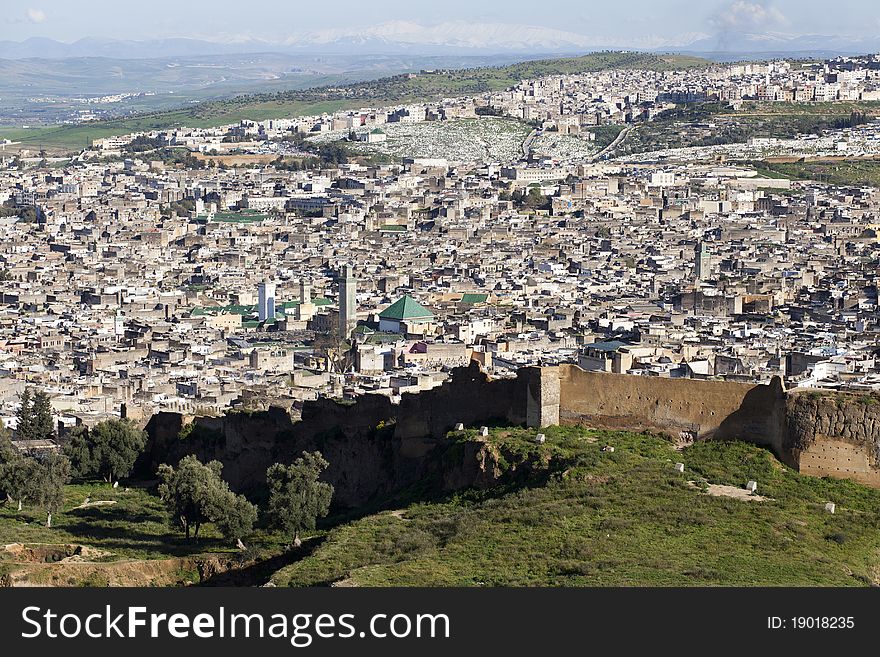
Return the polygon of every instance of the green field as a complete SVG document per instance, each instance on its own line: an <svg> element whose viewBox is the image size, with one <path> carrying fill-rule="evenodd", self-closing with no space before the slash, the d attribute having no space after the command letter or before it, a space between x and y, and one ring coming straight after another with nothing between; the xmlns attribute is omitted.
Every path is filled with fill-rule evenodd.
<svg viewBox="0 0 880 657"><path fill-rule="evenodd" d="M877 555L880 550L880 492L849 482L805 477L780 464L769 452L743 443L699 443L679 453L662 437L564 427L547 429L547 444L538 447L532 440L535 431L494 429L489 441L506 454L501 467L513 467L515 458L550 464L530 485L462 494L439 502L414 504L398 511L376 514L333 529L309 557L280 570L272 580L280 585L307 586L337 582L365 586L463 585L468 586L612 586L625 585L678 586L706 585L865 586L880 581ZM771 499L753 501L710 495L700 489L706 482L743 487L750 478L759 482L758 493ZM823 511L827 500L838 504L835 515ZM684 475L672 469L677 460L687 464ZM600 451L605 443L616 447L613 453Z"/></svg>
<svg viewBox="0 0 880 657"><path fill-rule="evenodd" d="M26 504L20 513L12 502L0 505L0 544L18 543L86 545L109 553L104 559L110 561L124 559L157 559L214 552L232 552L235 548L223 541L211 525L207 525L199 541L187 542L180 533L169 528L165 511L159 498L141 487L121 488L114 489L104 482L67 485L65 508L53 516L52 528L45 527L46 516L41 511ZM78 508L88 496L92 501L113 501L112 505ZM0 552L0 565L4 562Z"/></svg>
<svg viewBox="0 0 880 657"><path fill-rule="evenodd" d="M785 178L816 181L831 185L850 186L867 186L880 187L880 161L870 160L840 159L842 160L783 162L766 162L754 163L759 174L769 177Z"/></svg>
<svg viewBox="0 0 880 657"><path fill-rule="evenodd" d="M723 103L698 103L677 108L659 115L656 119L636 125L624 141L614 149L613 157L659 150L746 142L753 137L793 138L798 134L814 134L850 126L853 112L863 112L868 118L880 115L880 102L794 103L772 102L748 102L738 112Z"/></svg>
<svg viewBox="0 0 880 657"><path fill-rule="evenodd" d="M665 70L703 66L707 61L694 57L637 53L605 52L574 58L530 61L506 66L465 69L435 74L399 75L372 81L302 90L239 96L227 100L202 102L189 108L74 126L70 125L30 129L0 127L0 139L19 141L31 148L53 150L78 150L90 145L92 140L108 136L184 125L188 127L209 127L234 123L242 119L259 120L317 114L351 108L475 94L507 88L525 79L554 74L566 74L616 68L643 68L651 70Z"/></svg>
<svg viewBox="0 0 880 657"><path fill-rule="evenodd" d="M0 127L0 139L9 139L33 149L59 150L63 151L78 150L91 146L93 140L118 135L164 129L182 126L200 128L236 123L244 119L260 120L302 115L311 115L334 112L342 109L360 107L361 103L343 100L322 100L313 102L303 101L268 101L240 107L231 106L208 115L201 116L189 110L183 110L141 115L135 117L75 125L64 125L29 129Z"/></svg>

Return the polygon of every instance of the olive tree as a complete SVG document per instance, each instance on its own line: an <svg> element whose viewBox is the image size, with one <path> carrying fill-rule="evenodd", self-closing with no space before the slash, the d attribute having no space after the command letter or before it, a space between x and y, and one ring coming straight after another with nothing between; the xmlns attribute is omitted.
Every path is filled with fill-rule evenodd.
<svg viewBox="0 0 880 657"><path fill-rule="evenodd" d="M128 476L134 467L134 463L145 447L148 435L127 419L111 419L99 423L91 429L78 429L65 447L65 454L70 458L76 474L81 477L99 476L111 484L119 478Z"/></svg>
<svg viewBox="0 0 880 657"><path fill-rule="evenodd" d="M183 530L187 539L191 537L197 538L202 524L213 522L223 536L230 540L239 541L251 532L257 516L257 508L245 498L230 491L227 483L221 478L222 464L216 460L203 465L196 456L187 456L180 460L177 469L165 463L159 467L158 474L160 481L159 494L167 509L172 526Z"/></svg>
<svg viewBox="0 0 880 657"><path fill-rule="evenodd" d="M33 482L35 489L35 501L47 514L47 528L52 526L52 516L63 507L65 499L65 486L70 480L71 467L68 458L61 454L49 454L38 461Z"/></svg>
<svg viewBox="0 0 880 657"><path fill-rule="evenodd" d="M317 518L327 516L334 491L332 484L318 480L329 464L318 451L305 453L290 465L275 464L267 470L267 482L269 490L268 514L271 527L293 537L293 546L299 546L301 531L315 529Z"/></svg>
<svg viewBox="0 0 880 657"><path fill-rule="evenodd" d="M0 438L0 492L4 493L8 499L17 502L19 511L21 511L24 501L33 498L35 490L34 485L38 464L34 458L22 455L14 446L10 440L5 435Z"/></svg>

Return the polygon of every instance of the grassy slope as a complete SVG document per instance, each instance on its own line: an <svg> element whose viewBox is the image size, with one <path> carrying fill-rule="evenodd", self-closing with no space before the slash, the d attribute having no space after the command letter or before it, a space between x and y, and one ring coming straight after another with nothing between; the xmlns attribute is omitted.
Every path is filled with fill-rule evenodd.
<svg viewBox="0 0 880 657"><path fill-rule="evenodd" d="M733 112L723 103L702 103L685 106L661 115L657 119L636 125L624 143L616 149L614 155L623 155L663 149L730 143L743 143L752 137L767 137L790 138L800 133L819 133L824 130L837 128L848 121L853 111L863 112L870 116L880 116L880 102L841 101L809 103L753 102L744 103L739 111ZM696 124L713 123L712 129L697 129Z"/></svg>
<svg viewBox="0 0 880 657"><path fill-rule="evenodd" d="M695 57L633 53L595 53L576 58L531 61L500 67L485 67L460 70L442 74L411 77L402 75L349 85L270 94L241 96L227 100L201 103L191 108L76 126L61 126L29 130L0 128L0 138L14 139L34 148L82 149L94 139L119 134L184 125L191 127L208 127L233 123L243 119L259 120L313 114L371 105L467 95L507 88L523 79L547 75L585 72L613 68L641 68L661 70L703 66L707 61Z"/></svg>
<svg viewBox="0 0 880 657"><path fill-rule="evenodd" d="M758 164L758 172L769 177L787 178L819 181L827 184L849 186L859 186L864 185L880 187L880 162L873 160L839 160L827 162L820 161L798 162L766 162Z"/></svg>
<svg viewBox="0 0 880 657"><path fill-rule="evenodd" d="M168 527L164 508L159 498L142 488L114 489L104 482L71 485L66 486L66 502L62 511L54 515L52 528L45 527L45 513L27 504L21 513L13 503L0 504L0 545L12 543L40 543L84 545L111 552L107 559L155 559L215 552L229 552L235 549L222 539L212 525L203 525L199 541L187 542L179 532ZM93 500L115 500L117 504L76 510L87 496ZM254 544L261 547L275 546L275 542L259 532ZM0 566L4 557L0 554Z"/></svg>
<svg viewBox="0 0 880 657"><path fill-rule="evenodd" d="M566 427L547 430L547 444L538 447L528 439L534 434L523 430L493 430L492 442L502 441L522 453L538 451L561 457L569 463L544 486L517 490L464 494L437 503L418 503L397 514L384 512L333 529L311 556L276 573L274 582L296 586L325 584L345 578L358 585L652 585L665 586L688 585L867 585L880 579L877 557L880 552L880 492L850 482L804 477L778 463L768 452L745 444L698 443L680 454L660 437L621 433L604 433ZM750 479L758 480L760 493L773 499L761 502L709 496L686 482L703 480L742 487ZM822 508L829 499L838 503L837 514L827 514ZM675 472L672 463L681 460L687 465L684 476ZM600 444L616 445L614 453L601 452Z"/></svg>

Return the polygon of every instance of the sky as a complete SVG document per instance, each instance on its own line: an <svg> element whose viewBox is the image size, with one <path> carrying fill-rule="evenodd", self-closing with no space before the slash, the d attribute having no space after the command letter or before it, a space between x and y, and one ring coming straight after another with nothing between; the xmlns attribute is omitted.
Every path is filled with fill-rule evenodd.
<svg viewBox="0 0 880 657"><path fill-rule="evenodd" d="M839 35L851 37L880 36L880 4L875 0L779 0L750 2L745 0L628 0L621 2L586 0L450 0L428 2L419 0L334 0L327 4L301 0L147 0L4 0L0 22L0 40L20 41L32 37L47 37L68 43L84 37L116 38L138 40L172 37L187 37L211 40L260 39L279 42L299 33L382 24L391 21L410 21L427 26L445 22L494 23L537 26L567 31L624 46L688 42L697 36L725 38L730 32Z"/></svg>

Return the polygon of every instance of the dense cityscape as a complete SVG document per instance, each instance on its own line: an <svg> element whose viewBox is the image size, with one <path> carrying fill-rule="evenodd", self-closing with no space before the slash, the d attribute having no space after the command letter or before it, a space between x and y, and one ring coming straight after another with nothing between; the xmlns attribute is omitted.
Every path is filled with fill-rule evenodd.
<svg viewBox="0 0 880 657"><path fill-rule="evenodd" d="M319 10L279 0L124 3L8 0L0 43L0 587L82 588L83 593L1 595L3 645L41 650L46 639L115 639L172 638L272 641L281 651L354 639L411 647L475 650L481 639L510 654L539 651L590 628L625 646L629 634L658 637L683 620L726 641L759 651L768 632L796 650L786 629L870 632L869 607L842 589L880 586L880 47L875 9L862 0L841 0L832 8L808 0L596 3L372 3L343 0ZM193 588L173 600L152 588ZM761 587L749 601L727 589Z"/></svg>
<svg viewBox="0 0 880 657"><path fill-rule="evenodd" d="M215 414L232 407L279 404L295 411L304 399L415 392L439 386L452 368L476 361L492 376L513 376L521 366L574 363L587 370L645 376L766 382L776 374L790 387L875 390L880 386L877 346L878 189L861 185L833 185L766 174L754 162L769 157L869 156L877 152L880 135L873 120L783 139L752 137L747 142L626 154L620 151L632 127L696 103L780 103L870 101L880 97L880 59L838 58L810 65L782 61L662 72L619 70L527 80L509 90L436 102L235 124L211 129L176 129L103 138L71 160L24 152L6 154L0 180L3 285L0 330L3 424L14 429L18 396L29 385L49 392L59 426L91 425L108 417L146 418L160 410ZM157 158L171 149L186 149L182 163ZM437 147L444 133L457 130L453 143Z"/></svg>

